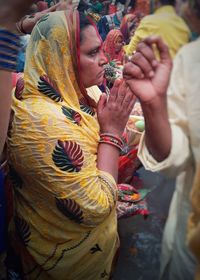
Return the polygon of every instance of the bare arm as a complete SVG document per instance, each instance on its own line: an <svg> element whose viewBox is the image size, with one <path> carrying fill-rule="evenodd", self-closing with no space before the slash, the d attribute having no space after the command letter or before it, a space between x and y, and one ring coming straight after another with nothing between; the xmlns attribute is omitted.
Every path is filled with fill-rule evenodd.
<svg viewBox="0 0 200 280"><path fill-rule="evenodd" d="M149 105L151 106L145 105L142 106L145 119L145 142L147 147L149 151L152 155L158 162L164 160L169 155L171 148L172 141L171 138L171 130L168 118L167 107L166 100L163 100L163 102L159 102L154 104Z"/></svg>
<svg viewBox="0 0 200 280"><path fill-rule="evenodd" d="M116 81L111 91L110 97L107 102L107 96L102 95L98 105L98 118L100 126L100 133L110 133L119 137L121 137L136 99L132 91L130 91L125 82ZM97 166L99 170L105 171L111 174L114 178L117 183L118 175L118 161L120 152L119 149L109 144L104 143L100 143L98 149L97 162Z"/></svg>
<svg viewBox="0 0 200 280"><path fill-rule="evenodd" d="M169 81L172 63L168 49L160 37L149 37L137 46L137 51L134 56L133 54L132 61L125 66L124 75L127 83L140 100L145 118L145 142L149 151L157 161L162 161L169 155L172 143L170 125L168 120L167 105L167 98L166 94ZM155 43L160 55L160 61L156 60L152 46Z"/></svg>

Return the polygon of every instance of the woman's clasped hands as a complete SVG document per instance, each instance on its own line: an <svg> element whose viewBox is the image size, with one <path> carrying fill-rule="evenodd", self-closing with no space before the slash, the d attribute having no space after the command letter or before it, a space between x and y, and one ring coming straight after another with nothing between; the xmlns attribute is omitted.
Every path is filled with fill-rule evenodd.
<svg viewBox="0 0 200 280"><path fill-rule="evenodd" d="M107 97L105 93L103 93L99 101L97 109L97 114L101 133L111 133L120 136L123 134L126 125L130 114L133 108L136 98L134 94L130 89L126 82L122 80L116 80L110 92L110 95Z"/></svg>

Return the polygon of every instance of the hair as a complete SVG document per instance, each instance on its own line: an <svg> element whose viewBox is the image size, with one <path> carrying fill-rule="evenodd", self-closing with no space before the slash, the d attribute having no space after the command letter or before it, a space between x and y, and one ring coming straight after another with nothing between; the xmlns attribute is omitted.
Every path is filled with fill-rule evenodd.
<svg viewBox="0 0 200 280"><path fill-rule="evenodd" d="M175 6L176 2L176 0L160 0L160 3L163 5L170 5Z"/></svg>
<svg viewBox="0 0 200 280"><path fill-rule="evenodd" d="M91 21L88 19L84 13L79 12L79 16L80 28L80 42L82 42L83 38L83 36L82 31L89 26L92 25Z"/></svg>

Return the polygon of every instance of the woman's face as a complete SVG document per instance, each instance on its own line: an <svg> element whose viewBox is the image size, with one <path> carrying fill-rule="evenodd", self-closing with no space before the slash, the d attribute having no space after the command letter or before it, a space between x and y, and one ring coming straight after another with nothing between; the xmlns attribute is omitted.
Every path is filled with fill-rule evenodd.
<svg viewBox="0 0 200 280"><path fill-rule="evenodd" d="M123 46L124 42L123 43L123 38L120 36L119 36L116 41L115 44L115 52L118 53L120 52Z"/></svg>
<svg viewBox="0 0 200 280"><path fill-rule="evenodd" d="M87 27L81 32L82 37L82 41L80 47L80 65L81 77L84 87L86 88L90 87L94 85L100 85L103 83L104 73L104 68L103 66L107 63L107 59L104 54L103 51L102 47L102 43L99 36L98 35L96 29L91 25Z"/></svg>

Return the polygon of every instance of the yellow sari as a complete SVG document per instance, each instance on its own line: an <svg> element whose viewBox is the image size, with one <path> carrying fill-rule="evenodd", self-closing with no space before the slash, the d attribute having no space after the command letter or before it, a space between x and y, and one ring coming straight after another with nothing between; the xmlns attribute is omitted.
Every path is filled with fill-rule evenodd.
<svg viewBox="0 0 200 280"><path fill-rule="evenodd" d="M88 104L89 97L79 82L76 48L77 13L70 17L63 12L57 12L43 16L34 29L27 51L27 61L24 76L24 86L19 84L14 96L12 109L14 116L8 139L9 159L14 187L15 207L14 223L10 230L15 251L21 259L24 279L88 280L109 279L112 264L118 245L116 210L117 191L116 184L112 176L97 169L96 165L99 134L99 126L93 110Z"/></svg>

